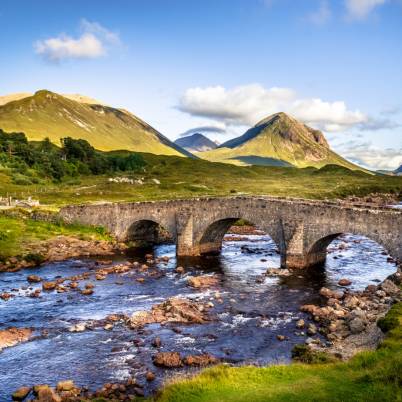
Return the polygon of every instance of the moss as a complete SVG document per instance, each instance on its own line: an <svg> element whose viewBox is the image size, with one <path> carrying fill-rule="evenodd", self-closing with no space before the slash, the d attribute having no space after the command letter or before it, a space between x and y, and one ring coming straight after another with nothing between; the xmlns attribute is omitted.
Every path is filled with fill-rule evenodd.
<svg viewBox="0 0 402 402"><path fill-rule="evenodd" d="M312 350L308 345L304 344L298 344L293 347L291 354L294 361L310 364L315 364L335 362L337 360L334 356L324 352L316 351Z"/></svg>

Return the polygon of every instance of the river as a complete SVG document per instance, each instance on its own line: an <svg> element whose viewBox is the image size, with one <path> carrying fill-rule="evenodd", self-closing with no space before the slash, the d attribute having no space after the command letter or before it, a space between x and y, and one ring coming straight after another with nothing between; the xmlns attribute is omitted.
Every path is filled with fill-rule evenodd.
<svg viewBox="0 0 402 402"><path fill-rule="evenodd" d="M12 326L33 328L36 334L30 341L0 351L0 401L10 400L10 394L20 386L44 383L55 385L59 380L72 379L79 385L97 389L107 382L120 382L134 375L148 394L160 386L164 379L186 369L164 370L153 365L152 357L156 350L151 344L156 335L162 339L162 351L178 351L184 354L197 354L205 352L232 363L264 365L280 362L289 362L293 345L306 341L306 337L296 330L294 322L300 318L307 320L307 316L299 311L300 304L320 303L319 289L323 286L335 289L340 278L349 278L352 282L351 288L357 290L381 281L396 270L395 264L387 261L387 256L379 245L367 239L349 235L338 239L331 243L325 267L298 273L286 278L265 278L261 284L259 280L268 267L279 267L279 255L271 239L264 235L248 235L234 241L227 234L221 256L204 258L192 263L176 262L174 245L158 245L153 250L154 256L171 256L168 264L160 263L158 268L162 275L157 278L147 278L143 284L136 281L137 272L130 271L124 274L112 274L102 281L93 280L97 267L94 259L73 260L47 264L38 268L0 274L0 292L8 291L16 296L6 302L0 300L0 330ZM112 313L130 314L135 311L148 309L167 298L178 295L202 301L210 300L215 304L211 311L216 320L200 325L165 325L153 324L141 330L132 330L123 325L116 325L111 332L100 328L77 333L70 332L69 328L76 323L103 318ZM36 274L47 280L89 272L93 273L89 281L95 284L94 295L85 296L77 292L60 293L54 292L43 292L40 298L25 297L29 290L25 287L40 288L41 284L27 284L26 275ZM211 290L200 291L187 286L187 276L216 272L221 278L220 286ZM147 383L143 375L150 368L157 376L155 381ZM178 263L186 268L186 275L180 275L174 271ZM145 252L128 259L144 262ZM120 263L129 257L115 256L113 264ZM216 292L220 293L223 303L218 303L214 296ZM285 335L288 339L280 342L276 335Z"/></svg>

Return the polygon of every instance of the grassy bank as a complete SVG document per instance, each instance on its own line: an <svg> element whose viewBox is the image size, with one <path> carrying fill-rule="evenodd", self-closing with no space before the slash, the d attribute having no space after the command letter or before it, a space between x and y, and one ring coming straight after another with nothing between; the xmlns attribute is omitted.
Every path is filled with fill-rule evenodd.
<svg viewBox="0 0 402 402"><path fill-rule="evenodd" d="M29 185L16 185L10 175L0 172L0 196L12 195L17 198L25 198L29 196L39 199L42 204L61 206L66 204L101 201L137 201L197 197L202 196L218 196L246 194L299 197L315 199L340 198L351 195L362 196L372 193L402 193L402 177L380 176L370 175L360 172L353 172L341 167L328 166L321 169L309 168L304 169L256 166L244 167L185 158L142 154L146 163L145 171L138 173L116 173L112 175L82 176L61 181L57 183L47 182ZM107 179L118 176L142 180L143 184L114 183Z"/></svg>
<svg viewBox="0 0 402 402"><path fill-rule="evenodd" d="M388 332L385 340L377 350L358 354L348 362L321 364L308 364L294 363L290 365L277 365L265 368L259 368L250 366L237 368L222 365L205 370L200 374L192 378L171 383L165 387L158 397L153 401L162 402L222 402L311 401L357 401L362 402L377 401L402 401L402 303L398 303L392 307L386 318L381 321L381 327Z"/></svg>
<svg viewBox="0 0 402 402"><path fill-rule="evenodd" d="M30 213L20 210L0 211L0 262L12 257L23 257L34 258L35 250L35 244L41 241L48 240L57 236L63 235L68 236L76 236L82 239L107 240L109 237L103 228L93 227L75 224L66 224L57 221L53 222L40 221L30 218Z"/></svg>

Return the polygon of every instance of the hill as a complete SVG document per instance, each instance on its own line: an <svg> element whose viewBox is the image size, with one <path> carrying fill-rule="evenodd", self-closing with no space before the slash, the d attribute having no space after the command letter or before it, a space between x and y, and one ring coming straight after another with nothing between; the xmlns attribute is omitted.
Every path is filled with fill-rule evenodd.
<svg viewBox="0 0 402 402"><path fill-rule="evenodd" d="M24 132L30 141L42 140L47 137L55 144L60 145L60 138L69 137L86 140L97 149L104 151L123 149L140 152L147 152L165 155L192 156L189 152L176 145L148 124L127 111L96 103L87 103L95 100L79 95L73 95L63 96L46 90L42 90L27 98L23 93L21 100L14 94L15 99L0 106L0 128L7 132Z"/></svg>
<svg viewBox="0 0 402 402"><path fill-rule="evenodd" d="M212 150L217 148L218 146L217 144L204 135L200 133L194 133L194 134L184 137L179 138L175 140L175 144L176 144L190 152L203 152Z"/></svg>
<svg viewBox="0 0 402 402"><path fill-rule="evenodd" d="M306 167L311 166L319 168L328 164L340 165L353 170L361 170L361 168L346 160L331 150L322 132L309 127L284 113L276 113L262 120L248 130L241 136L225 142L216 149L197 155L210 161L230 163L241 165L256 164L279 166L285 166Z"/></svg>

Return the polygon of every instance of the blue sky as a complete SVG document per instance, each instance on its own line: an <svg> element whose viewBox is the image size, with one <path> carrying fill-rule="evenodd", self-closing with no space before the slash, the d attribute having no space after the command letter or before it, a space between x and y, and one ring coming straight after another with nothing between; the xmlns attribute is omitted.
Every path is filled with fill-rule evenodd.
<svg viewBox="0 0 402 402"><path fill-rule="evenodd" d="M114 106L124 107L145 120L171 139L197 128L220 142L240 134L260 119L274 112L285 111L312 126L323 130L334 149L355 162L373 168L395 168L402 163L402 0L205 0L201 1L161 0L70 1L20 0L0 2L0 95L18 92L32 92L44 88L62 93L78 93L93 97Z"/></svg>

